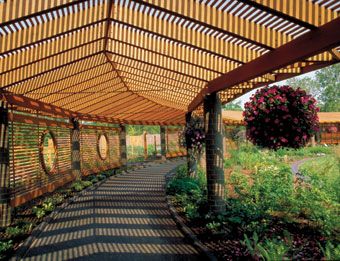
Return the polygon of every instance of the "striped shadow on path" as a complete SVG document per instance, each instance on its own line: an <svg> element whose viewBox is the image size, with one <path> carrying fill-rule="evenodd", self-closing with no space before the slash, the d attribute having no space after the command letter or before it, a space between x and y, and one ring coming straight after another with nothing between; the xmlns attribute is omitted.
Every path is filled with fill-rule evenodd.
<svg viewBox="0 0 340 261"><path fill-rule="evenodd" d="M160 164L153 164L147 168L136 170L120 176L110 178L95 190L89 191L59 213L53 221L47 225L40 235L34 241L26 254L24 260L111 260L202 260L202 257L195 248L185 241L183 235L174 222L167 208L165 200L164 185L165 179L164 175L184 161L177 161Z"/></svg>

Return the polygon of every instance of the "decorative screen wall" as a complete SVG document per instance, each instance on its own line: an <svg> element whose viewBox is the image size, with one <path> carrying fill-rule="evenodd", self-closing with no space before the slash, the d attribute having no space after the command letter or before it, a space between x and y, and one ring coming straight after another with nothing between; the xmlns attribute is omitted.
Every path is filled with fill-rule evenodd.
<svg viewBox="0 0 340 261"><path fill-rule="evenodd" d="M97 173L104 170L115 168L120 166L119 134L119 128L110 128L86 125L82 125L81 130L80 137L81 163L82 175L88 175L91 173ZM108 149L106 157L101 157L99 151L100 153L100 139L103 135L106 137L108 145Z"/></svg>
<svg viewBox="0 0 340 261"><path fill-rule="evenodd" d="M47 117L37 114L31 114L15 111L10 111L9 116L10 181L11 205L18 206L28 201L45 193L54 191L57 188L75 179L71 169L72 162L71 155L71 131L73 126L68 119L62 118ZM81 170L83 175L87 175L93 173L97 173L104 170L120 167L119 139L119 128L113 128L82 125L80 129L81 163Z"/></svg>
<svg viewBox="0 0 340 261"><path fill-rule="evenodd" d="M10 122L9 127L10 168L11 205L15 206L19 205L27 201L44 193L52 191L56 188L72 180L71 171L71 162L70 158L71 152L70 131L70 127L69 123L65 122L49 120L33 116L11 113L9 118ZM42 137L46 131L52 133L55 139L55 144L56 152L54 165L56 170L52 172L46 171L42 163L43 159L42 150Z"/></svg>

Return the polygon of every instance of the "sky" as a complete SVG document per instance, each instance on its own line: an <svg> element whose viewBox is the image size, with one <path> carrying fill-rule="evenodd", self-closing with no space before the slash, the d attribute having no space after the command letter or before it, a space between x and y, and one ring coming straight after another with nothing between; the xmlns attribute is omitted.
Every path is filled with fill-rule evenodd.
<svg viewBox="0 0 340 261"><path fill-rule="evenodd" d="M258 88L247 93L236 99L235 100L234 102L238 102L241 101L241 106L243 107L245 102L249 101L249 98L255 93ZM315 71L314 71L295 77L298 78L309 77L313 77L315 75ZM274 85L284 85L286 84L286 80L285 80L278 82L274 83Z"/></svg>

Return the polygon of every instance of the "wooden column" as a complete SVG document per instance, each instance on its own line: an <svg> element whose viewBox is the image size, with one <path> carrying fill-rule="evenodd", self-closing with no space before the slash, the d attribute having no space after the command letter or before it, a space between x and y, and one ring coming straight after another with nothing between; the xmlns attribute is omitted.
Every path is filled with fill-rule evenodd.
<svg viewBox="0 0 340 261"><path fill-rule="evenodd" d="M119 135L120 143L120 161L123 169L126 170L127 170L127 152L126 135L126 126L124 125L120 125L120 131Z"/></svg>
<svg viewBox="0 0 340 261"><path fill-rule="evenodd" d="M187 161L188 175L192 177L196 177L197 167L197 162L191 150L191 149L188 148L188 145L187 148ZM188 127L190 125L191 117L191 112L187 112L189 113L186 113L186 123ZM189 137L186 136L186 144L189 144Z"/></svg>
<svg viewBox="0 0 340 261"><path fill-rule="evenodd" d="M161 149L161 153L162 159L166 160L166 127L164 126L160 126L160 135Z"/></svg>
<svg viewBox="0 0 340 261"><path fill-rule="evenodd" d="M11 221L10 193L9 182L10 178L9 161L9 139L8 104L4 101L0 101L0 227L4 227L10 225Z"/></svg>
<svg viewBox="0 0 340 261"><path fill-rule="evenodd" d="M80 151L80 133L79 120L75 118L71 118L70 121L72 123L73 127L71 130L71 156L72 166L71 164L72 170L72 175L77 179L81 179L81 170Z"/></svg>
<svg viewBox="0 0 340 261"><path fill-rule="evenodd" d="M225 204L224 200L225 190L224 169L223 152L223 128L222 109L222 105L218 94L214 93L213 94L206 96L204 100L204 114L206 134L206 166L207 180L208 202L210 210L216 215L222 214L225 210Z"/></svg>

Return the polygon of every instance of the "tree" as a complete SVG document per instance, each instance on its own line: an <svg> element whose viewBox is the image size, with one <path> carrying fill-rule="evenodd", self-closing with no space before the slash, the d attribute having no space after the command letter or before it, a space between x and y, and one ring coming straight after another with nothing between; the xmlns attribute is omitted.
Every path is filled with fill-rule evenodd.
<svg viewBox="0 0 340 261"><path fill-rule="evenodd" d="M339 112L340 110L340 64L336 64L316 71L315 76L313 77L300 76L287 80L287 84L295 89L299 87L307 92L307 93L312 95L317 101L321 111L330 112L330 111Z"/></svg>
<svg viewBox="0 0 340 261"><path fill-rule="evenodd" d="M321 91L320 98L322 105L321 107L322 111L330 112L331 111L336 112L340 112L340 64L335 64L337 65L330 66L317 71L315 76L317 84L318 84Z"/></svg>
<svg viewBox="0 0 340 261"><path fill-rule="evenodd" d="M243 109L241 105L241 101L235 102L237 101L233 101L228 103L224 105L223 104L223 109L225 110L238 111L242 111Z"/></svg>

